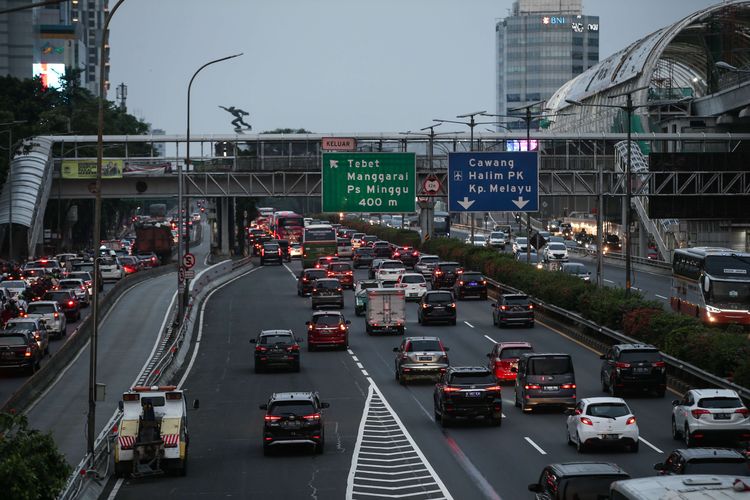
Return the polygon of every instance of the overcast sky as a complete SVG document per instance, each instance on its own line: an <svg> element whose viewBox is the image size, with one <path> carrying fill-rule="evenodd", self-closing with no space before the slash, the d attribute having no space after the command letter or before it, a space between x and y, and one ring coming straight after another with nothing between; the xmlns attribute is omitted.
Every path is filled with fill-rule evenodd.
<svg viewBox="0 0 750 500"><path fill-rule="evenodd" d="M126 0L111 21L111 99L115 99L115 87L123 81L128 87L128 111L171 134L185 134L187 85L194 71L210 60L243 51L242 57L208 67L195 80L192 91L191 134L232 134L231 116L218 105L237 107L249 111L253 132L285 127L304 128L317 133L394 132L418 129L431 124L433 118L451 119L458 114L482 110L495 111L495 21L508 15L512 0ZM718 2L701 0L584 0L584 14L600 16L600 60L634 41L693 12Z"/></svg>

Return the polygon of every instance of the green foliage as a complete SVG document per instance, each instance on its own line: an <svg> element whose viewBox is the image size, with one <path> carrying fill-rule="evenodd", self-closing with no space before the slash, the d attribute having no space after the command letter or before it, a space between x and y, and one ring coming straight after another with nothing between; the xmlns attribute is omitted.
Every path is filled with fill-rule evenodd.
<svg viewBox="0 0 750 500"><path fill-rule="evenodd" d="M3 497L18 500L54 500L64 485L71 471L71 467L66 462L64 456L60 454L50 433L43 433L29 428L26 416L3 413L0 417L0 488Z"/></svg>

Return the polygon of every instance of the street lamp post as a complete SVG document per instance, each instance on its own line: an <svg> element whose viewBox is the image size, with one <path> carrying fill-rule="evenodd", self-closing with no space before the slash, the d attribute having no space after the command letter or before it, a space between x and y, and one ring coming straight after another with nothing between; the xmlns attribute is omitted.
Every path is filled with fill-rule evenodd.
<svg viewBox="0 0 750 500"><path fill-rule="evenodd" d="M184 177L183 166L178 164L178 250L177 254L178 266L182 266L183 255L182 250L184 237L184 251L186 255L190 250L190 244L189 231L187 227L187 220L189 209L189 198L185 196L185 203L183 208ZM186 151L185 168L189 168L190 162L190 128L191 90L193 82L197 76L204 68L217 63L241 56L242 52L234 55L224 57L207 62L197 69L190 79L188 87L187 96L186 141ZM184 283L180 281L180 273L178 273L178 305L177 324L181 323L187 303L187 295L189 279L185 278Z"/></svg>

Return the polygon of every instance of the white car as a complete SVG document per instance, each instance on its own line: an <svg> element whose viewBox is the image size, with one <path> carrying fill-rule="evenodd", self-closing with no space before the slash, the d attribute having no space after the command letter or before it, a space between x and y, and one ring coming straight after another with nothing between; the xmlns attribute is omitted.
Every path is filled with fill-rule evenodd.
<svg viewBox="0 0 750 500"><path fill-rule="evenodd" d="M353 249L351 241L346 239L338 238L337 241L337 251L336 255L341 258L352 258L353 254Z"/></svg>
<svg viewBox="0 0 750 500"><path fill-rule="evenodd" d="M566 262L568 261L568 252L567 248L564 243L551 242L544 246L543 253L543 257L545 261L549 262L553 261Z"/></svg>
<svg viewBox="0 0 750 500"><path fill-rule="evenodd" d="M296 243L290 245L290 257L293 258L301 258L303 254L302 247L300 244Z"/></svg>
<svg viewBox="0 0 750 500"><path fill-rule="evenodd" d="M528 239L525 237L516 237L513 242L512 249L515 254L522 252L526 252L528 244Z"/></svg>
<svg viewBox="0 0 750 500"><path fill-rule="evenodd" d="M74 278L67 278L59 280L57 287L62 290L69 289L73 290L77 298L82 306L89 306L89 293L86 284L82 279Z"/></svg>
<svg viewBox="0 0 750 500"><path fill-rule="evenodd" d="M468 236L465 241L465 243L470 245L484 247L482 246L487 246L487 239L485 235L481 234L475 234L473 238L473 243L472 241L472 237Z"/></svg>
<svg viewBox="0 0 750 500"><path fill-rule="evenodd" d="M602 445L613 444L627 447L633 452L637 452L639 448L639 431L636 419L626 402L622 398L600 397L581 399L573 410L569 410L566 428L568 444L575 445L579 453L591 446L598 444Z"/></svg>
<svg viewBox="0 0 750 500"><path fill-rule="evenodd" d="M564 263L561 268L561 271L565 273L576 277L586 282L590 282L591 278L591 274L582 263L572 263Z"/></svg>
<svg viewBox="0 0 750 500"><path fill-rule="evenodd" d="M402 261L389 259L382 262L377 269L374 278L380 281L395 280L402 274L406 272L406 269Z"/></svg>
<svg viewBox="0 0 750 500"><path fill-rule="evenodd" d="M418 260L414 267L415 272L419 272L425 276L431 276L433 270L435 266L440 260L439 256L431 255L421 255Z"/></svg>
<svg viewBox="0 0 750 500"><path fill-rule="evenodd" d="M504 232L498 231L494 231L490 234L488 242L489 242L489 246L496 248L500 248L504 250L507 243L507 238Z"/></svg>
<svg viewBox="0 0 750 500"><path fill-rule="evenodd" d="M65 336L67 323L66 317L57 301L35 301L28 304L26 313L26 317L31 318L38 318L45 322L46 328L50 335L56 335L59 337Z"/></svg>
<svg viewBox="0 0 750 500"><path fill-rule="evenodd" d="M399 276L396 284L396 288L400 288L404 290L406 300L413 299L420 300L427 290L427 284L424 276L420 273L404 273Z"/></svg>
<svg viewBox="0 0 750 500"><path fill-rule="evenodd" d="M750 440L750 412L734 390L724 389L694 389L685 393L682 399L673 401L672 422L672 434L674 439L684 438L687 447L699 445L708 438L715 437L727 438L735 442Z"/></svg>
<svg viewBox="0 0 750 500"><path fill-rule="evenodd" d="M104 259L100 262L100 266L101 276L102 280L120 280L123 276L123 271L121 266L116 258L110 259Z"/></svg>

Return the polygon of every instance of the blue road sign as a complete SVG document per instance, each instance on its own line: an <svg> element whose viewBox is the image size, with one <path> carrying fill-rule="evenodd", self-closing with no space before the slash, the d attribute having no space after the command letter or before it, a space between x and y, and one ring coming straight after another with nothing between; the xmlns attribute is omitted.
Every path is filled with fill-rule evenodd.
<svg viewBox="0 0 750 500"><path fill-rule="evenodd" d="M538 152L463 152L449 153L448 176L448 204L450 212L482 212L501 211L534 212L539 210L538 193Z"/></svg>

